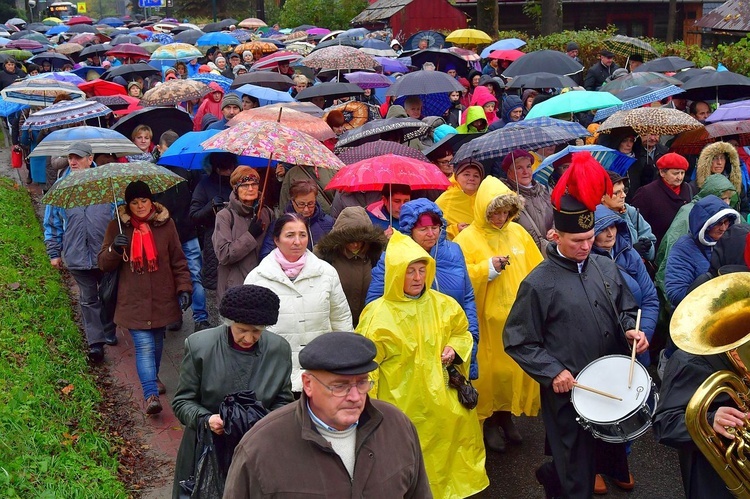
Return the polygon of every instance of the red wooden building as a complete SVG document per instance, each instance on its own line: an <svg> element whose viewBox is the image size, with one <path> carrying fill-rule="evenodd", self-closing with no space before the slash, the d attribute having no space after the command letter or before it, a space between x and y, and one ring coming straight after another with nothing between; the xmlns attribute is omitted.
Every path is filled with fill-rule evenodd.
<svg viewBox="0 0 750 499"><path fill-rule="evenodd" d="M467 17L462 11L450 4L448 0L371 0L371 4L350 22L355 27L361 26L371 30L377 30L391 27L394 38L405 39L417 32L425 30L436 30L448 32L467 27Z"/></svg>

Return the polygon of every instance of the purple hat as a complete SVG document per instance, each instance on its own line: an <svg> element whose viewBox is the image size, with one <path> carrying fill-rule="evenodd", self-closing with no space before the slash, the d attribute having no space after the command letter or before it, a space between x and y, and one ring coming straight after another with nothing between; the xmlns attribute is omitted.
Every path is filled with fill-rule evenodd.
<svg viewBox="0 0 750 499"><path fill-rule="evenodd" d="M510 169L514 162L514 160L517 160L521 158L528 158L533 165L534 157L530 153L522 149L515 149L506 155L501 165L502 170L507 174L508 170Z"/></svg>

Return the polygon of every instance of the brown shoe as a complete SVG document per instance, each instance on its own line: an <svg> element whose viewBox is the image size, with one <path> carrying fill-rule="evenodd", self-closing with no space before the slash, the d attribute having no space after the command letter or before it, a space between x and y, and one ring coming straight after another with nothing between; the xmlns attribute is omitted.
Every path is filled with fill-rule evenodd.
<svg viewBox="0 0 750 499"><path fill-rule="evenodd" d="M160 394L165 394L166 392L166 388L162 381L157 377L156 383L157 385L159 395Z"/></svg>
<svg viewBox="0 0 750 499"><path fill-rule="evenodd" d="M629 491L633 489L635 484L633 475L629 473L629 482L623 482L613 479L612 482L618 487L624 490Z"/></svg>
<svg viewBox="0 0 750 499"><path fill-rule="evenodd" d="M497 422L497 423L504 433L506 441L507 441L513 444L518 444L522 443L523 439L521 435L513 421L511 413L507 411L500 411L494 414Z"/></svg>
<svg viewBox="0 0 750 499"><path fill-rule="evenodd" d="M147 402L146 414L151 415L157 414L161 412L163 408L160 402L158 395L152 395L148 397Z"/></svg>
<svg viewBox="0 0 750 499"><path fill-rule="evenodd" d="M594 490L594 494L600 495L607 494L608 488L601 474L597 474L595 480Z"/></svg>

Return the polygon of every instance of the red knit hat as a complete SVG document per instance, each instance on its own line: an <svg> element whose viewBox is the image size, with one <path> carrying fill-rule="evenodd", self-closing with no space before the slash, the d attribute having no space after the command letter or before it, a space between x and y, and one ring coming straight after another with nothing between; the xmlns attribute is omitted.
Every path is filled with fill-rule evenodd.
<svg viewBox="0 0 750 499"><path fill-rule="evenodd" d="M675 153L668 153L663 156L657 160L656 165L658 169L677 169L685 171L688 169L689 165L687 160L682 155Z"/></svg>

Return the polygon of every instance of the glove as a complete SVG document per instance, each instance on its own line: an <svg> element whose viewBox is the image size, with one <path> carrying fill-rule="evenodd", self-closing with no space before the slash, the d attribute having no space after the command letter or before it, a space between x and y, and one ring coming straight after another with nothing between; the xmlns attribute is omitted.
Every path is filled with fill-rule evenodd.
<svg viewBox="0 0 750 499"><path fill-rule="evenodd" d="M190 307L192 303L192 298L190 293L186 291L178 292L178 298L179 304L182 310L182 311L186 311Z"/></svg>
<svg viewBox="0 0 750 499"><path fill-rule="evenodd" d="M652 247L652 241L647 238L641 238L632 246L639 254L642 258L646 258L649 252Z"/></svg>
<svg viewBox="0 0 750 499"><path fill-rule="evenodd" d="M248 228L249 233L255 238L257 238L262 234L263 230L263 223L257 218L253 218Z"/></svg>
<svg viewBox="0 0 750 499"><path fill-rule="evenodd" d="M128 243L127 235L123 234L117 234L114 239L112 245L114 250L119 254L123 254L124 250Z"/></svg>
<svg viewBox="0 0 750 499"><path fill-rule="evenodd" d="M217 195L212 200L212 204L214 211L218 211L225 207L225 202L222 197Z"/></svg>

